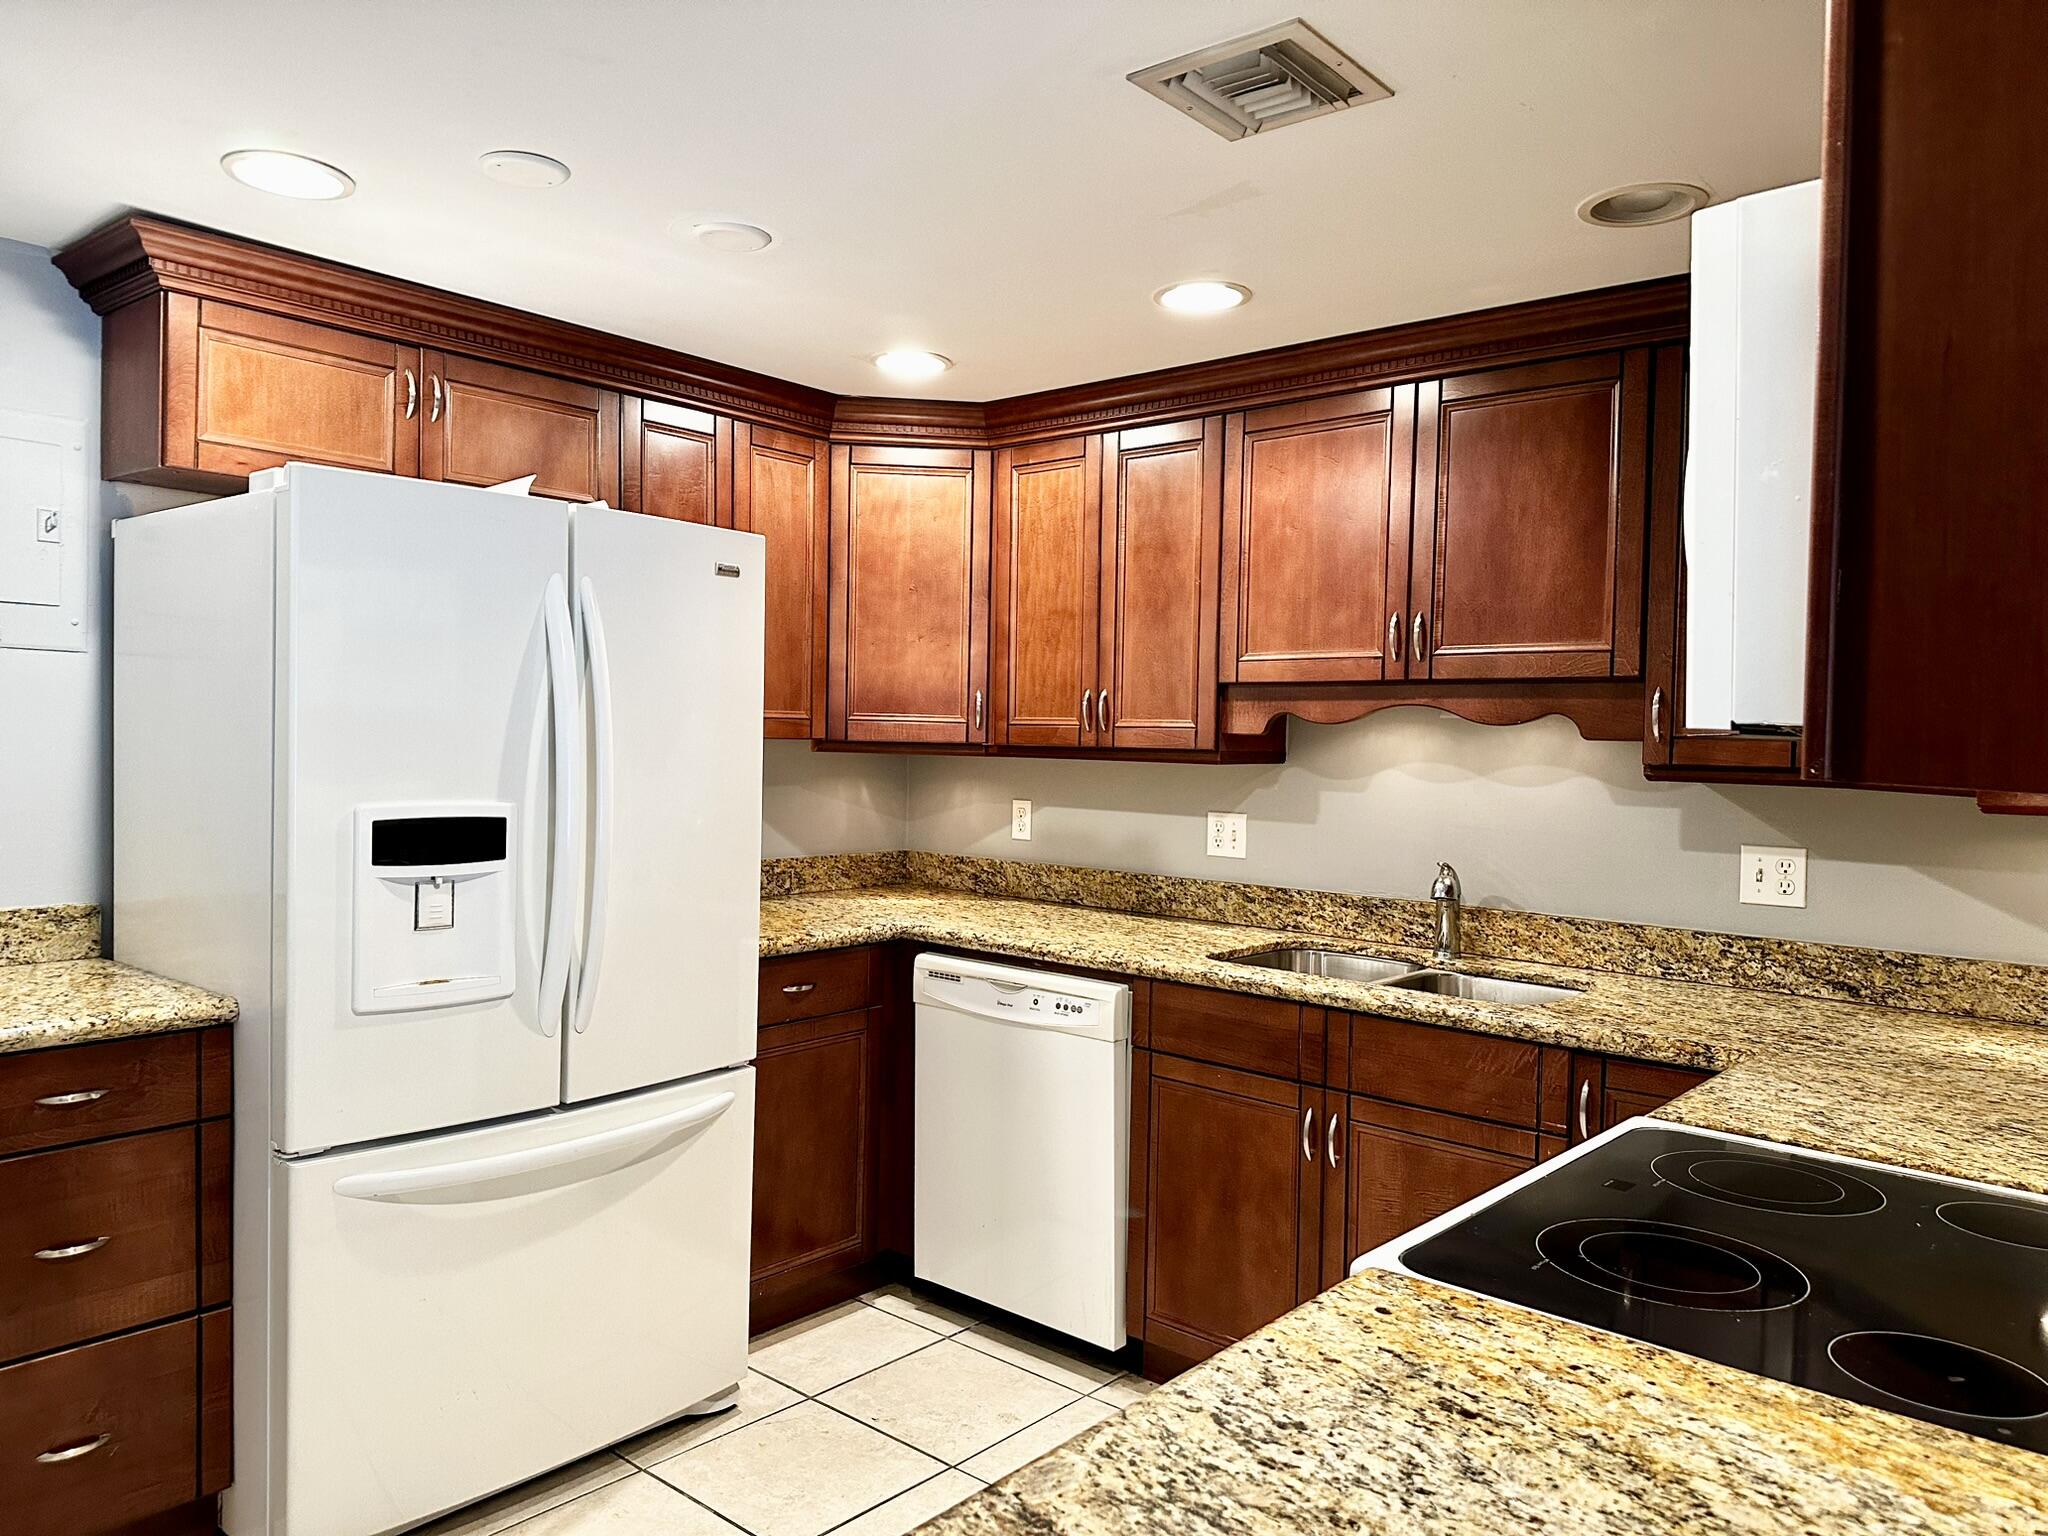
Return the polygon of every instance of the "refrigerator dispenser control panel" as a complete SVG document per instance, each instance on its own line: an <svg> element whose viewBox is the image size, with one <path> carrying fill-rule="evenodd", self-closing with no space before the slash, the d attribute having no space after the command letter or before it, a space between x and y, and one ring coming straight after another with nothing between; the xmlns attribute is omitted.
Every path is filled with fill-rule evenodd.
<svg viewBox="0 0 2048 1536"><path fill-rule="evenodd" d="M502 802L360 806L355 811L352 1008L358 1014L409 1011L499 999L514 991L513 805Z"/></svg>

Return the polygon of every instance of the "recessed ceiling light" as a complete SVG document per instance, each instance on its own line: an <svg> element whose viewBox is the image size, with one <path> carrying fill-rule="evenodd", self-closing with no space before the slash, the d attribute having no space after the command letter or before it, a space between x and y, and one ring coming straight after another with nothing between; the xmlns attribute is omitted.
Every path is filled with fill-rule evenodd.
<svg viewBox="0 0 2048 1536"><path fill-rule="evenodd" d="M1577 214L1582 221L1605 227L1639 227L1663 223L1689 216L1711 200L1707 190L1695 184L1674 182L1646 182L1619 187L1587 198L1578 205Z"/></svg>
<svg viewBox="0 0 2048 1536"><path fill-rule="evenodd" d="M882 353L873 359L875 366L888 377L901 382L921 382L935 377L952 367L952 360L933 352L914 349L898 349Z"/></svg>
<svg viewBox="0 0 2048 1536"><path fill-rule="evenodd" d="M691 236L707 248L723 252L747 253L761 250L771 244L774 238L769 231L754 225L733 221L708 221L693 224L690 228Z"/></svg>
<svg viewBox="0 0 2048 1536"><path fill-rule="evenodd" d="M1172 284L1156 292L1153 299L1162 307L1176 314L1203 315L1219 313L1242 305L1251 298L1251 290L1239 284L1212 280L1198 280Z"/></svg>
<svg viewBox="0 0 2048 1536"><path fill-rule="evenodd" d="M570 168L559 160L535 152L501 149L487 152L479 157L479 167L488 178L510 185L531 188L553 187L565 183L571 176Z"/></svg>
<svg viewBox="0 0 2048 1536"><path fill-rule="evenodd" d="M332 200L347 197L356 188L352 178L338 168L315 159L283 151L247 148L224 154L219 165L232 178L259 191L302 200Z"/></svg>

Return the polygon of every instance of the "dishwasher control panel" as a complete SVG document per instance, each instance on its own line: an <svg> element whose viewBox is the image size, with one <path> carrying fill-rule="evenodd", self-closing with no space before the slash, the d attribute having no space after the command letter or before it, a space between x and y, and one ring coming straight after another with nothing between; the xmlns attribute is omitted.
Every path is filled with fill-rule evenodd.
<svg viewBox="0 0 2048 1536"><path fill-rule="evenodd" d="M994 1018L1003 1018L1103 1039L1118 1040L1128 1036L1128 989L1120 984L1080 978L1060 978L1058 987L1046 984L1050 979L1044 972L1022 972L981 962L969 962L941 956L923 956L915 970L914 1001Z"/></svg>

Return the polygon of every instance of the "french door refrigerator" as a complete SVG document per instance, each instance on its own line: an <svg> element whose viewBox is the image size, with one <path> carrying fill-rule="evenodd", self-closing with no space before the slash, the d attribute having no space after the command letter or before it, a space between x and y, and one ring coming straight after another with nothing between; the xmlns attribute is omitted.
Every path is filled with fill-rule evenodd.
<svg viewBox="0 0 2048 1536"><path fill-rule="evenodd" d="M744 1373L757 964L763 544L757 536L485 490L296 464L252 477L249 493L120 522L115 541L115 955L235 995L234 1476L222 1517L230 1536L368 1536L417 1523L723 1396Z"/></svg>

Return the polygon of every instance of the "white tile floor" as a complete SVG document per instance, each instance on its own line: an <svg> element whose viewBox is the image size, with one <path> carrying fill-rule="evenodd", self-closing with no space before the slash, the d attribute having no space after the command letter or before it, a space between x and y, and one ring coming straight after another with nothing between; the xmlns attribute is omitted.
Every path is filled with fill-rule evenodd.
<svg viewBox="0 0 2048 1536"><path fill-rule="evenodd" d="M713 1418L680 1420L437 1522L420 1536L874 1536L899 1536L991 1482L1127 1407L1151 1388L1148 1383L893 1286L756 1339L737 1407Z"/></svg>

